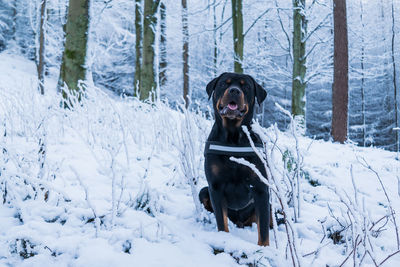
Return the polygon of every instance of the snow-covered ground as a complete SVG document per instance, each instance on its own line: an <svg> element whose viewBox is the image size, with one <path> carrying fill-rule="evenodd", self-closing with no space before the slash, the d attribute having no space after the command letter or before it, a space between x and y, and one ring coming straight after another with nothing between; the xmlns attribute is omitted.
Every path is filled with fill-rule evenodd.
<svg viewBox="0 0 400 267"><path fill-rule="evenodd" d="M276 238L271 229L271 247L257 247L257 226L238 229L230 223L230 233L217 232L214 217L208 213L197 214L191 191L181 164L183 147L182 139L189 137L191 141L193 173L199 176L198 190L206 183L202 166L203 143L213 122L193 112L186 115L171 109L165 104L147 105L133 99L124 99L111 96L92 86L87 87L88 98L82 107L77 105L74 111L59 109L60 98L55 92L56 79L50 79L46 84L47 94L43 98L36 91L35 67L33 63L14 55L2 53L0 57L0 144L2 151L0 157L0 244L0 265L9 266L264 266L292 266L292 261L286 243L286 232L283 224L278 226ZM390 207L400 209L399 175L400 164L394 153L374 148L362 148L349 144L343 145L299 137L300 151L304 158L302 167L300 219L294 224L301 266L338 266L349 256L344 266L373 266L378 265L387 257L398 250L393 217L400 223L399 214L390 215ZM278 148L295 153L295 142L291 134L278 132ZM382 266L400 266L400 253L385 261ZM274 163L283 170L282 156L277 156ZM188 116L195 126L187 127ZM354 243L358 244L356 253L352 254ZM264 131L273 135L273 128Z"/></svg>

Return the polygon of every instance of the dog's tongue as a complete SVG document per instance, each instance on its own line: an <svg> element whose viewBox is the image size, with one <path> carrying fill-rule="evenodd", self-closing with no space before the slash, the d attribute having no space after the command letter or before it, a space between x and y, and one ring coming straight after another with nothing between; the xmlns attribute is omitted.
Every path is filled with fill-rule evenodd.
<svg viewBox="0 0 400 267"><path fill-rule="evenodd" d="M238 107L237 104L228 104L228 108L231 110L237 110Z"/></svg>

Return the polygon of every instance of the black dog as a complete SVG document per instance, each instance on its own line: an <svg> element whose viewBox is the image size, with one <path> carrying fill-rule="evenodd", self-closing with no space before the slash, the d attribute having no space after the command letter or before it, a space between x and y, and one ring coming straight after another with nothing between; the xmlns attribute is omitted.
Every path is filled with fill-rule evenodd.
<svg viewBox="0 0 400 267"><path fill-rule="evenodd" d="M267 96L266 91L249 75L233 73L224 73L207 84L206 90L210 99L212 95L215 118L215 122L206 144L205 153L205 172L209 186L202 188L199 194L200 201L208 211L215 213L218 230L228 232L228 218L239 227L249 226L256 221L258 228L258 245L269 246L269 224L270 216L269 193L268 188L249 167L234 162L229 159L231 156L242 157L256 166L266 178L265 170L260 160L251 148L248 138L242 129L243 125L248 126L253 142L260 147L261 143L259 139L250 129L250 124L253 118L253 110L256 98L259 105Z"/></svg>

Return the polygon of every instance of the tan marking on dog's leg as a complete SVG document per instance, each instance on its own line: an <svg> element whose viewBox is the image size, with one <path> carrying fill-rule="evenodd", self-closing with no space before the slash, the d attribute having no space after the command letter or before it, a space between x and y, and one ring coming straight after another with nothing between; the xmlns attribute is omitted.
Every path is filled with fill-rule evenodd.
<svg viewBox="0 0 400 267"><path fill-rule="evenodd" d="M267 235L267 239L264 241L261 240L260 227L259 219L257 215L257 222L258 238L258 245L261 246L269 246L270 244L269 239L269 235ZM269 231L269 229L266 230Z"/></svg>
<svg viewBox="0 0 400 267"><path fill-rule="evenodd" d="M202 201L202 203L205 209L210 212L214 212L210 201L209 199L206 199Z"/></svg>
<svg viewBox="0 0 400 267"><path fill-rule="evenodd" d="M220 169L218 165L214 164L212 164L211 167L211 172L216 176L218 176L220 171Z"/></svg>
<svg viewBox="0 0 400 267"><path fill-rule="evenodd" d="M224 230L225 232L229 232L228 223L227 208L223 208L223 216L224 226Z"/></svg>
<svg viewBox="0 0 400 267"><path fill-rule="evenodd" d="M270 206L270 216L269 227L272 229L274 225L273 224L273 219L272 215L273 217L272 209Z"/></svg>

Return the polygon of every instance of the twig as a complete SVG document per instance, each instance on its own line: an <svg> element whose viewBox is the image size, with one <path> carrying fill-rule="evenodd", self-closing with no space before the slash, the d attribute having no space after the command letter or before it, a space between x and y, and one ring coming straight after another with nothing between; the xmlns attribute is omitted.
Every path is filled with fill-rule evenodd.
<svg viewBox="0 0 400 267"><path fill-rule="evenodd" d="M396 235L397 249L400 250L400 246L399 231L396 220L395 212L392 206L392 204L389 197L385 187L381 178L377 171L376 171L369 165L365 159L366 158L361 157L361 158L363 161L362 163L360 159L357 155L357 159L360 163L360 164L374 173L378 180L385 195L391 215L395 229Z"/></svg>
<svg viewBox="0 0 400 267"><path fill-rule="evenodd" d="M100 228L99 225L99 219L95 210L90 200L89 195L88 189L86 185L83 182L75 168L71 166L69 166L71 171L73 172L80 184L84 190L85 195L85 199L89 208L90 208L95 218L96 237L97 239Z"/></svg>
<svg viewBox="0 0 400 267"><path fill-rule="evenodd" d="M397 251L387 256L379 265L380 266L388 260L388 259L397 254L400 253L400 250ZM374 262L375 264L375 261Z"/></svg>
<svg viewBox="0 0 400 267"><path fill-rule="evenodd" d="M348 255L345 259L339 266L339 267L343 266L353 253L353 252L355 253L356 246L355 246ZM360 240L357 245L359 245L362 241ZM358 236L357 237L358 239Z"/></svg>

